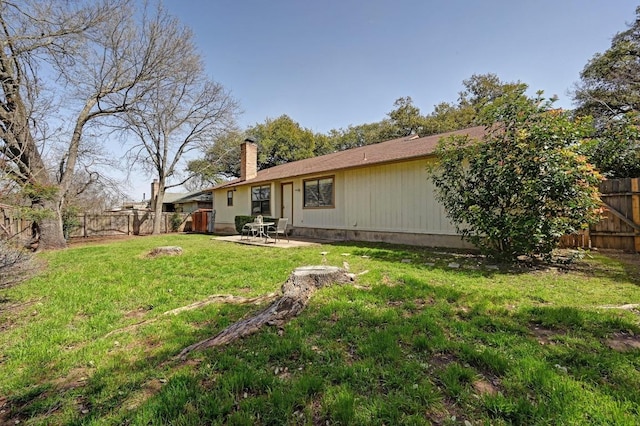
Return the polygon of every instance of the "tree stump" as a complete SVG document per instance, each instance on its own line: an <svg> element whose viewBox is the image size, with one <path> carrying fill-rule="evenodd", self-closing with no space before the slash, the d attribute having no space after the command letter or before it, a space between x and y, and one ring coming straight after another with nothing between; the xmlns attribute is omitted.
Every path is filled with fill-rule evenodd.
<svg viewBox="0 0 640 426"><path fill-rule="evenodd" d="M162 255L166 255L171 256L181 255L183 252L182 248L178 246L161 246L153 249L148 253L147 257L154 257Z"/></svg>
<svg viewBox="0 0 640 426"><path fill-rule="evenodd" d="M189 346L182 350L177 357L184 360L191 351L225 345L234 341L239 338L255 333L264 325L273 325L280 326L299 314L306 306L315 290L334 284L348 283L354 281L355 276L342 269L335 266L307 266L296 268L290 275L282 287L282 297L264 309L258 312L252 317L241 320L226 328L215 336Z"/></svg>

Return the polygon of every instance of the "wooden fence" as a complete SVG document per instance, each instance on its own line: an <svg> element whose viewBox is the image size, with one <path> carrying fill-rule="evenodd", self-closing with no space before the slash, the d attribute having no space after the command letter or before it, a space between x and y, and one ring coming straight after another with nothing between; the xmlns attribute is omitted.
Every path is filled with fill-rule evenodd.
<svg viewBox="0 0 640 426"><path fill-rule="evenodd" d="M601 198L603 202L603 219L590 227L588 231L579 234L562 237L561 246L566 247L588 247L640 252L640 178L626 178L624 179L612 179L602 182L600 186Z"/></svg>
<svg viewBox="0 0 640 426"><path fill-rule="evenodd" d="M140 235L151 234L153 226L153 222L154 214L147 211L134 211L130 212L91 214L78 215L79 226L74 229L69 233L68 237L72 238L77 237L105 236L122 235ZM161 233L167 233L172 231L171 226L171 217L177 213L162 213L161 228ZM187 214L180 214L182 217L182 223L178 231L183 231L186 224Z"/></svg>
<svg viewBox="0 0 640 426"><path fill-rule="evenodd" d="M126 212L91 214L77 215L78 226L68 232L67 238L125 235L140 235L151 234L153 225L153 213L146 211L130 211ZM27 239L31 237L31 221L7 214L4 216L3 232L21 239ZM171 232L171 217L176 213L162 213L161 233ZM179 231L183 231L192 225L188 214L180 214L183 218Z"/></svg>

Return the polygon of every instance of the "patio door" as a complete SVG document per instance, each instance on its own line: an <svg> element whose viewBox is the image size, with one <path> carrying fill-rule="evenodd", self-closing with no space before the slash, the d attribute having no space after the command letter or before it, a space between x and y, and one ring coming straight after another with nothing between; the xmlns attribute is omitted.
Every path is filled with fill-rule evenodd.
<svg viewBox="0 0 640 426"><path fill-rule="evenodd" d="M288 222L289 226L293 226L293 183L281 183L281 195L282 193L281 202L281 218L289 218Z"/></svg>

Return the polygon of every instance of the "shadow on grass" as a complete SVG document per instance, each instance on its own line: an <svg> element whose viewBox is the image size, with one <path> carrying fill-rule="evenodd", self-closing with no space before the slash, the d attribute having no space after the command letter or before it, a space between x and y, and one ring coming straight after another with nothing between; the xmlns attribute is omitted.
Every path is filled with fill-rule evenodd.
<svg viewBox="0 0 640 426"><path fill-rule="evenodd" d="M206 326L168 338L166 349L132 361L113 362L82 382L61 389L50 382L21 391L8 401L12 421L55 422L64 412L77 411L64 424L262 424L347 422L364 424L367 420L399 425L408 416L416 416L425 424L444 410L461 421L479 419L534 424L576 422L576 411L582 409L594 419L605 418L607 410L600 412L595 400L605 397L621 402L622 420L631 410L627 404L640 402L637 353L615 353L601 343L604 335L623 329L639 330L630 322L574 308L536 307L517 312L499 311L478 306L463 311L458 305L460 292L419 282L402 286L373 288L359 304L354 298L354 289L347 286L327 289L331 297L313 305L280 331L270 326L255 335L221 348L194 353L185 363L173 359L181 348L220 330L224 325ZM550 341L541 345L528 329L536 325L558 331ZM243 309L230 308L230 322L250 313ZM371 418L359 418L366 411Z"/></svg>
<svg viewBox="0 0 640 426"><path fill-rule="evenodd" d="M390 285L376 285L365 291L349 286L326 288L306 311L280 330L270 327L226 347L194 353L185 363L173 360L183 347L218 333L228 323L252 313L257 307L227 307L225 320L189 316L180 320L193 328L167 333L160 350L132 360L114 358L83 380L62 388L52 381L19 391L4 402L10 421L77 424L275 424L374 423L401 424L415 418L415 424L435 423L454 414L459 422L476 420L526 424L581 423L580 411L593 420L617 418L620 424L635 412L628 405L640 403L637 352L617 353L602 343L609 334L629 330L639 334L638 326L612 313L603 314L569 307L541 306L512 311L480 302L469 306L463 292L453 288L429 284L427 279L405 276L402 268ZM418 270L431 267L468 277L518 273L522 271L473 269L461 267L478 261L467 253L419 249L379 244L340 244L332 245L354 256L364 256ZM550 331L544 343L530 330L540 326ZM603 400L610 402L619 417L610 417ZM462 266L455 270L447 265L456 261Z"/></svg>
<svg viewBox="0 0 640 426"><path fill-rule="evenodd" d="M572 250L563 250L550 261L534 260L520 260L512 262L503 262L491 259L473 250L416 247L381 243L351 242L336 242L328 245L343 249L351 255L374 259L379 261L399 264L405 264L419 268L434 268L473 276L478 275L489 277L498 274L517 275L548 271L563 273L575 272L589 276L605 278L619 281L625 280L640 286L640 255L633 253L624 253L613 251L593 252L593 255L606 257L608 260L603 264L591 261L592 255L587 252Z"/></svg>

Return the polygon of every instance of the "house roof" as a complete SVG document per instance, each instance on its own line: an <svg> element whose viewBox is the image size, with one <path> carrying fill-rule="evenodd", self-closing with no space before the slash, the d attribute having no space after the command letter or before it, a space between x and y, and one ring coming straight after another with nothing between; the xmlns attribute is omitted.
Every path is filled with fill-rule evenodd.
<svg viewBox="0 0 640 426"><path fill-rule="evenodd" d="M375 144L368 145L288 163L258 171L257 177L246 180L236 179L217 185L212 189L218 189L248 184L252 184L335 171L346 169L407 160L426 157L432 155L440 139L452 135L467 135L472 138L481 139L485 134L485 126L478 126L462 130L423 137L415 135L395 139Z"/></svg>
<svg viewBox="0 0 640 426"><path fill-rule="evenodd" d="M163 204L177 204L190 202L201 201L205 202L207 201L211 201L211 193L207 190L200 190L187 193L165 193L164 195Z"/></svg>

